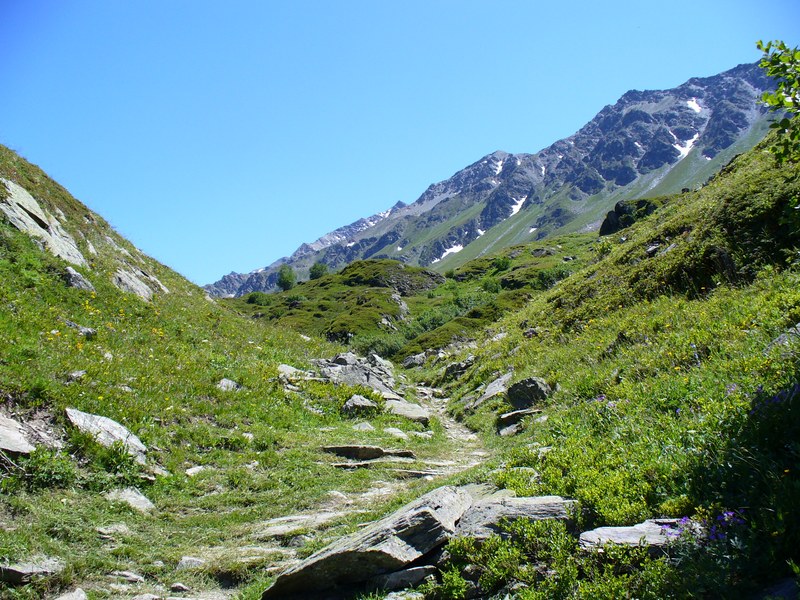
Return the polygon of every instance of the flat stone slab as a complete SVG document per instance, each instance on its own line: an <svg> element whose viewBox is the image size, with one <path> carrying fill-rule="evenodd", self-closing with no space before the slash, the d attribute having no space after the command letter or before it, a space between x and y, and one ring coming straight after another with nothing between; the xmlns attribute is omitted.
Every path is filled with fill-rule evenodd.
<svg viewBox="0 0 800 600"><path fill-rule="evenodd" d="M48 557L36 557L27 562L5 565L0 565L0 581L13 585L23 585L31 582L34 578L54 575L59 573L64 570L65 566L64 562L59 559Z"/></svg>
<svg viewBox="0 0 800 600"><path fill-rule="evenodd" d="M315 595L332 594L368 584L374 577L402 570L413 562L444 543L454 533L456 524L472 502L470 494L463 489L446 486L432 491L381 520L337 541L280 574L270 588L263 593L262 600L293 598L311 598Z"/></svg>
<svg viewBox="0 0 800 600"><path fill-rule="evenodd" d="M70 592L58 596L55 600L87 600L88 597L84 590L80 588L76 588L76 589Z"/></svg>
<svg viewBox="0 0 800 600"><path fill-rule="evenodd" d="M66 415L71 424L80 431L92 435L98 443L108 448L117 442L122 443L130 455L140 464L145 464L147 448L139 438L118 422L106 417L83 412L73 408L66 408Z"/></svg>
<svg viewBox="0 0 800 600"><path fill-rule="evenodd" d="M541 409L528 408L528 409L517 410L501 414L497 419L497 424L499 428L501 428L518 423L527 416L542 413Z"/></svg>
<svg viewBox="0 0 800 600"><path fill-rule="evenodd" d="M395 449L385 449L377 446L361 445L343 445L339 446L326 446L322 447L323 451L345 458L363 461L373 460L385 457L398 457L415 459L415 455L411 450Z"/></svg>
<svg viewBox="0 0 800 600"><path fill-rule="evenodd" d="M0 450L21 454L30 454L35 448L25 433L22 424L11 418L0 415Z"/></svg>
<svg viewBox="0 0 800 600"><path fill-rule="evenodd" d="M156 507L151 501L138 490L134 488L126 488L122 489L115 489L104 495L109 501L126 503L133 509L145 514L153 511Z"/></svg>
<svg viewBox="0 0 800 600"><path fill-rule="evenodd" d="M569 519L570 513L575 504L575 500L569 500L559 496L521 497L511 497L495 496L477 502L469 509L464 514L456 529L456 535L462 537L469 537L481 540L486 539L492 535L501 533L500 522L504 520L513 520L524 518L534 520L555 519L564 521Z"/></svg>
<svg viewBox="0 0 800 600"><path fill-rule="evenodd" d="M480 397L468 403L465 408L468 410L475 410L487 401L497 396L506 394L508 387L508 383L513 376L513 372L509 372L494 380L487 385Z"/></svg>
<svg viewBox="0 0 800 600"><path fill-rule="evenodd" d="M385 412L398 416L401 416L413 421L427 425L430 418L430 412L425 408L420 405L411 403L401 400L388 399L384 401Z"/></svg>
<svg viewBox="0 0 800 600"><path fill-rule="evenodd" d="M581 548L588 550L600 550L604 544L611 543L628 546L644 546L656 551L663 548L672 539L667 533L678 521L674 519L652 519L632 526L610 527L600 527L580 534L579 543Z"/></svg>

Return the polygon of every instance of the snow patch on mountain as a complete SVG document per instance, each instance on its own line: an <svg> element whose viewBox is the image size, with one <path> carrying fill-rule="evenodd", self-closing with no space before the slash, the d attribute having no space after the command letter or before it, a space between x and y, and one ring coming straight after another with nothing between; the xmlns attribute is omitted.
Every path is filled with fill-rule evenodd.
<svg viewBox="0 0 800 600"><path fill-rule="evenodd" d="M526 195L516 199L512 198L516 203L510 208L512 209L511 216L517 214L521 209L528 196Z"/></svg>
<svg viewBox="0 0 800 600"><path fill-rule="evenodd" d="M692 98L686 102L687 106L692 110L697 113L699 113L702 111L702 107L698 103L696 98Z"/></svg>

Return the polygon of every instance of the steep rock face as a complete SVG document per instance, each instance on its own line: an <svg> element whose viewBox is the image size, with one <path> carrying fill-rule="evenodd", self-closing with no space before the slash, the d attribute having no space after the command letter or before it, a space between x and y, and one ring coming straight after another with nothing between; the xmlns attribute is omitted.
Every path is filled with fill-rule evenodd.
<svg viewBox="0 0 800 600"><path fill-rule="evenodd" d="M406 263L445 269L472 257L507 246L586 227L577 224L576 217L596 228L617 201L670 192L701 184L735 154L753 145L766 132L766 113L759 96L773 85L755 64L741 65L716 76L691 79L673 90L629 91L614 104L605 107L577 133L535 154L511 154L500 150L486 156L446 180L432 185L412 204L399 203L387 210L333 231L310 244L304 244L292 255L249 275L231 274L206 288L211 294L241 295L250 291L275 289L275 273L282 264L289 264L303 277L314 262L321 261L334 270L362 258L393 258ZM471 251L460 254L469 245Z"/></svg>

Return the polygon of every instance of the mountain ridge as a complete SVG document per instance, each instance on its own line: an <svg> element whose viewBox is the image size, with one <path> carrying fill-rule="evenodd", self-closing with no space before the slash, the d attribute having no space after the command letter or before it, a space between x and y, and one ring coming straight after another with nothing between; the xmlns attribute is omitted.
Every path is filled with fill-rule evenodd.
<svg viewBox="0 0 800 600"><path fill-rule="evenodd" d="M758 103L762 93L773 85L756 64L743 64L717 75L693 78L669 90L627 91L614 105L607 105L576 133L532 154L495 150L444 180L428 186L418 199L407 205L400 203L387 210L339 228L310 243L303 243L294 253L246 275L232 274L204 288L213 295L228 296L275 289L279 267L287 263L303 277L314 262L323 262L333 270L363 258L391 258L444 271L491 250L543 238L555 232L564 233L597 229L605 213L619 200L673 192L702 184L735 154L752 146L766 132L766 109Z"/></svg>

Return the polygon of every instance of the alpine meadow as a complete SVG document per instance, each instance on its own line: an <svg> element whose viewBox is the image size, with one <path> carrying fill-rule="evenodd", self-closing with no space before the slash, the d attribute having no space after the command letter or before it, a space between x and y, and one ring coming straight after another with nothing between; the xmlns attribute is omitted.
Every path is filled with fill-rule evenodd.
<svg viewBox="0 0 800 600"><path fill-rule="evenodd" d="M800 186L800 50L776 41L757 44L763 59L667 90L628 92L574 134L532 155L494 151L410 200L338 229L253 273L229 275L203 289L141 251L38 167L4 145L0 150L0 599L417 599L796 598L800 589Z"/></svg>

